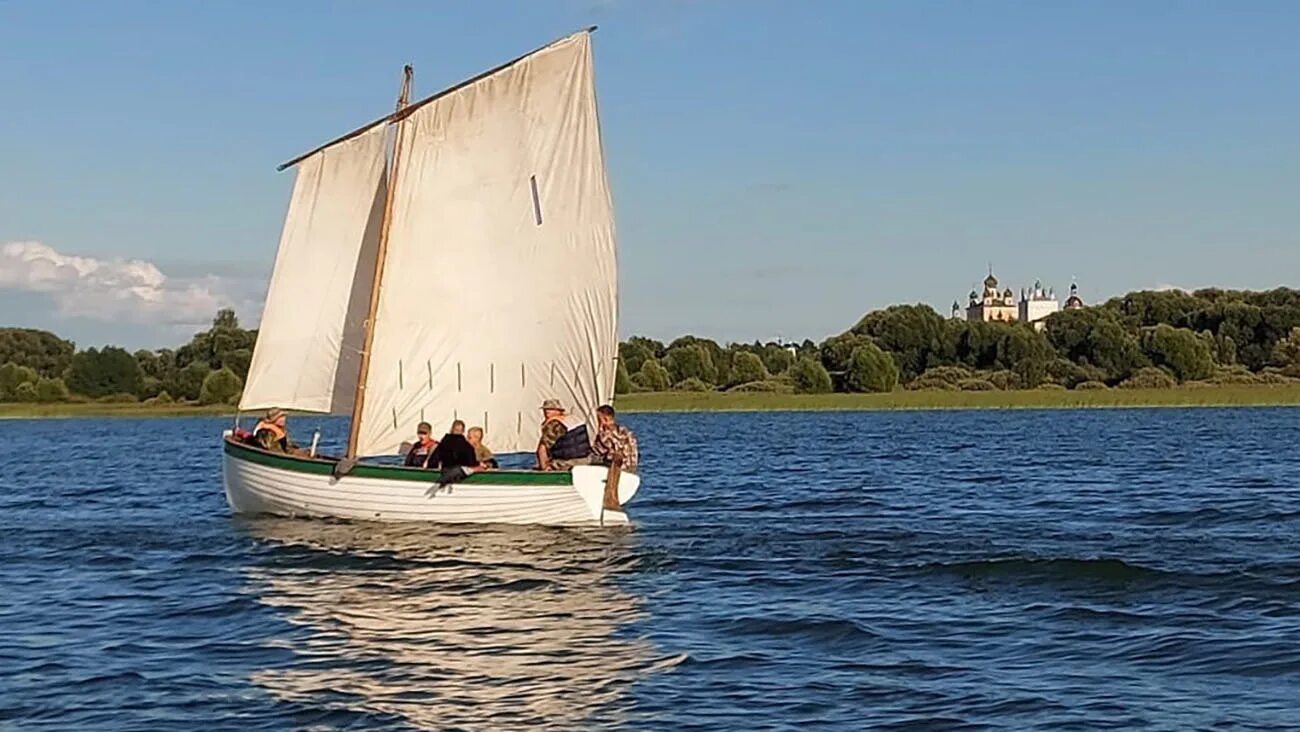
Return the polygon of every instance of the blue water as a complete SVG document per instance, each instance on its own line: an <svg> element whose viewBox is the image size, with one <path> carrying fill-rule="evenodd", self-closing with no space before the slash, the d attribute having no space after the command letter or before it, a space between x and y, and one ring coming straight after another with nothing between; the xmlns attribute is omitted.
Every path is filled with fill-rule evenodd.
<svg viewBox="0 0 1300 732"><path fill-rule="evenodd" d="M1300 723L1300 409L1199 409L841 414L635 415L644 455L644 487L631 509L637 527L630 531L393 526L230 516L221 493L217 419L0 421L0 729L474 729L626 727L632 729L1279 729Z"/></svg>

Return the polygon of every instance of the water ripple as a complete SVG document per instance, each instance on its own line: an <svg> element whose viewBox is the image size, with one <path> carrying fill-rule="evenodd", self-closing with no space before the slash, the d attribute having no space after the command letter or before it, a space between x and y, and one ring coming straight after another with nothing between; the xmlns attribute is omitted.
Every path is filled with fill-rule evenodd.
<svg viewBox="0 0 1300 732"><path fill-rule="evenodd" d="M568 729L612 726L639 729L1283 729L1300 715L1300 463L1296 409L1008 412L638 415L630 419L647 453L644 493L632 507L637 528L625 531L410 526L230 517L219 491L218 419L0 422L0 729L192 729L205 724L246 729ZM69 460L63 446L71 432L100 447L94 460ZM322 419L328 445L341 438L340 422Z"/></svg>

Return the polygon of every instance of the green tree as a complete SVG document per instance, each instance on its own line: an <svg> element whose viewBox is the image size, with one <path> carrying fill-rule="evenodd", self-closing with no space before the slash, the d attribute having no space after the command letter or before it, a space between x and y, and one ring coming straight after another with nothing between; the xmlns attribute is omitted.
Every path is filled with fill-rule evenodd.
<svg viewBox="0 0 1300 732"><path fill-rule="evenodd" d="M1050 344L1059 355L1077 364L1083 363L1087 358L1089 351L1089 337L1097 323L1108 316L1096 308L1061 311L1048 316L1045 321L1045 334Z"/></svg>
<svg viewBox="0 0 1300 732"><path fill-rule="evenodd" d="M35 384L34 393L35 401L46 403L50 403L66 401L69 397L69 391L62 379L56 378L42 378Z"/></svg>
<svg viewBox="0 0 1300 732"><path fill-rule="evenodd" d="M241 380L246 377L251 364L252 350L248 348L237 348L224 353L221 358L221 367L229 369L237 375L241 375Z"/></svg>
<svg viewBox="0 0 1300 732"><path fill-rule="evenodd" d="M819 347L819 353L820 361L828 372L843 372L848 371L853 352L861 346L873 342L869 338L850 331L826 339Z"/></svg>
<svg viewBox="0 0 1300 732"><path fill-rule="evenodd" d="M732 359L731 380L732 384L740 384L763 380L768 378L768 373L761 358L756 354L745 351L734 353Z"/></svg>
<svg viewBox="0 0 1300 732"><path fill-rule="evenodd" d="M757 353L767 373L774 375L784 373L794 364L795 358L785 346L773 343L768 343ZM733 382L738 381L733 377Z"/></svg>
<svg viewBox="0 0 1300 732"><path fill-rule="evenodd" d="M224 404L229 402L241 392L243 385L238 376L231 370L226 368L210 372L202 381L199 398L200 404Z"/></svg>
<svg viewBox="0 0 1300 732"><path fill-rule="evenodd" d="M1219 334L1214 336L1215 346L1215 352L1214 354L1216 362L1223 365L1233 365L1238 363L1238 355L1235 341L1229 336Z"/></svg>
<svg viewBox="0 0 1300 732"><path fill-rule="evenodd" d="M713 340L690 335L686 335L676 339L667 346L667 353L663 362L674 376L674 383L690 376L695 376L710 384L714 385L727 383L729 376L729 367L730 363L727 352ZM705 355L701 373L694 373L678 378L673 369L671 355L675 350L686 348L693 346L697 348Z"/></svg>
<svg viewBox="0 0 1300 732"><path fill-rule="evenodd" d="M1144 330L1141 342L1142 350L1154 365L1166 368L1180 381L1203 379L1213 374L1214 364L1211 347L1206 341L1190 330L1161 324Z"/></svg>
<svg viewBox="0 0 1300 732"><path fill-rule="evenodd" d="M898 384L899 370L893 359L886 353L873 343L868 343L855 349L851 357L849 367L845 375L845 385L851 392L890 392Z"/></svg>
<svg viewBox="0 0 1300 732"><path fill-rule="evenodd" d="M1147 362L1140 349L1136 338L1113 320L1104 319L1098 321L1089 335L1087 356L1084 362L1101 368L1107 375L1108 380L1117 381L1126 378L1137 369L1145 366Z"/></svg>
<svg viewBox="0 0 1300 732"><path fill-rule="evenodd" d="M1271 360L1274 365L1284 368L1289 368L1300 371L1300 326L1291 330L1288 336L1278 341L1271 354Z"/></svg>
<svg viewBox="0 0 1300 732"><path fill-rule="evenodd" d="M655 359L647 359L643 364L637 375L641 386L650 391L666 391L671 383L669 371Z"/></svg>
<svg viewBox="0 0 1300 732"><path fill-rule="evenodd" d="M648 344L647 339L633 337L628 341L619 344L618 353L619 362L626 367L628 373L635 373L640 371L642 365L646 360L656 358L656 354Z"/></svg>
<svg viewBox="0 0 1300 732"><path fill-rule="evenodd" d="M35 369L11 362L0 365L0 401L17 401L17 388L24 383L36 383L39 377Z"/></svg>
<svg viewBox="0 0 1300 732"><path fill-rule="evenodd" d="M193 401L200 398L203 383L212 370L205 361L194 361L178 371L174 383L166 385L166 390L179 399Z"/></svg>
<svg viewBox="0 0 1300 732"><path fill-rule="evenodd" d="M1003 364L1000 360L1000 346L1007 335L1017 327L1009 323L977 321L972 322L960 321L950 321L946 327L947 339L955 364L959 364L971 369L993 369Z"/></svg>
<svg viewBox="0 0 1300 732"><path fill-rule="evenodd" d="M225 309L218 311L209 330L195 334L189 343L175 350L176 367L183 368L195 362L202 362L212 369L229 368L242 379L246 378L248 366L251 360L251 353L256 341L256 331L241 328L233 310Z"/></svg>
<svg viewBox="0 0 1300 732"><path fill-rule="evenodd" d="M1150 389L1171 388L1176 386L1177 382L1166 369L1151 366L1147 366L1136 370L1131 376L1121 382L1118 386L1125 389Z"/></svg>
<svg viewBox="0 0 1300 732"><path fill-rule="evenodd" d="M1069 388L1073 388L1082 383L1091 381L1104 382L1106 375L1101 369L1091 366L1083 366L1064 358L1056 357L1048 364L1047 373L1052 382Z"/></svg>
<svg viewBox="0 0 1300 732"><path fill-rule="evenodd" d="M632 384L625 364L620 360L617 366L615 385L615 394L626 394L632 392Z"/></svg>
<svg viewBox="0 0 1300 732"><path fill-rule="evenodd" d="M1137 338L1117 321L1113 313L1101 308L1087 308L1056 313L1046 318L1046 336L1053 349L1060 355L1082 366L1094 366L1101 369L1107 381L1116 382L1128 377L1134 370L1150 364L1141 352Z"/></svg>
<svg viewBox="0 0 1300 732"><path fill-rule="evenodd" d="M36 389L34 382L22 382L15 388L13 400L19 402L33 402L37 401Z"/></svg>
<svg viewBox="0 0 1300 732"><path fill-rule="evenodd" d="M1227 299L1223 293L1217 293L1215 301L1200 312L1196 322L1191 325L1198 329L1209 329L1219 337L1230 338L1236 346L1238 361L1252 370L1258 370L1268 363L1276 339L1270 340L1263 308L1244 302Z"/></svg>
<svg viewBox="0 0 1300 732"><path fill-rule="evenodd" d="M151 398L157 395L164 390L163 382L159 379L146 375L143 380L141 390L139 396L145 399Z"/></svg>
<svg viewBox="0 0 1300 732"><path fill-rule="evenodd" d="M794 385L796 392L801 393L829 393L834 389L829 373L819 362L809 358L801 358L789 369L788 374Z"/></svg>
<svg viewBox="0 0 1300 732"><path fill-rule="evenodd" d="M1178 327L1189 327L1195 313L1203 309L1207 303L1192 294L1179 290L1131 292L1121 298L1113 298L1102 306L1116 315L1118 321L1130 329L1166 324Z"/></svg>
<svg viewBox="0 0 1300 732"><path fill-rule="evenodd" d="M138 350L134 355L146 377L152 377L162 381L166 381L173 377L177 369L175 352L170 349L160 349L156 351Z"/></svg>
<svg viewBox="0 0 1300 732"><path fill-rule="evenodd" d="M140 366L144 377L141 396L147 398L152 397L165 388L172 387L176 384L178 377L175 352L169 349L160 349L156 351L139 350L133 355Z"/></svg>
<svg viewBox="0 0 1300 732"><path fill-rule="evenodd" d="M1013 371L1018 377L1022 386L1028 388L1035 388L1046 379L1048 367L1055 355L1050 345L1045 337L1028 325L1015 325L1006 329L997 345L997 360L1003 368Z"/></svg>
<svg viewBox="0 0 1300 732"><path fill-rule="evenodd" d="M911 380L931 366L946 365L953 359L946 351L947 339L945 319L928 305L897 305L867 314L853 327L853 332L871 337L880 348L894 354L904 380Z"/></svg>
<svg viewBox="0 0 1300 732"><path fill-rule="evenodd" d="M709 384L717 384L718 374L709 350L697 342L669 347L664 364L668 371L672 383L677 383L690 378L696 378Z"/></svg>
<svg viewBox="0 0 1300 732"><path fill-rule="evenodd" d="M143 373L136 359L130 353L120 348L107 346L100 350L92 348L75 353L72 358L65 379L66 386L73 392L92 397L123 393L138 395L143 388Z"/></svg>
<svg viewBox="0 0 1300 732"><path fill-rule="evenodd" d="M0 364L11 363L33 369L38 375L49 378L60 376L68 366L74 351L74 344L46 331L20 328L0 328Z"/></svg>

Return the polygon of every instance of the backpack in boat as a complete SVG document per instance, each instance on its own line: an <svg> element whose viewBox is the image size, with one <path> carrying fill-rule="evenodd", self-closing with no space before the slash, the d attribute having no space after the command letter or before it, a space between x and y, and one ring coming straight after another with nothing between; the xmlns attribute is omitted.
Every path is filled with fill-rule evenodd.
<svg viewBox="0 0 1300 732"><path fill-rule="evenodd" d="M562 436L558 438L553 446L549 451L551 458L555 459L568 460L584 458L590 454L590 442L588 436L586 424L581 424L565 432Z"/></svg>

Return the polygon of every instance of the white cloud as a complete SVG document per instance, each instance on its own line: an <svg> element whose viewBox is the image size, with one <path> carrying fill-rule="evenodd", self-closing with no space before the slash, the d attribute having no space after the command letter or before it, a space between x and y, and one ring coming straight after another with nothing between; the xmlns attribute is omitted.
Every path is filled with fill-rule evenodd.
<svg viewBox="0 0 1300 732"><path fill-rule="evenodd" d="M236 294L239 287L218 276L169 278L151 262L135 259L104 259L64 254L40 241L9 242L0 248L0 288L45 294L51 299L59 315L106 321L124 321L158 325L193 326L208 323L218 308L231 307L250 313L252 303Z"/></svg>

